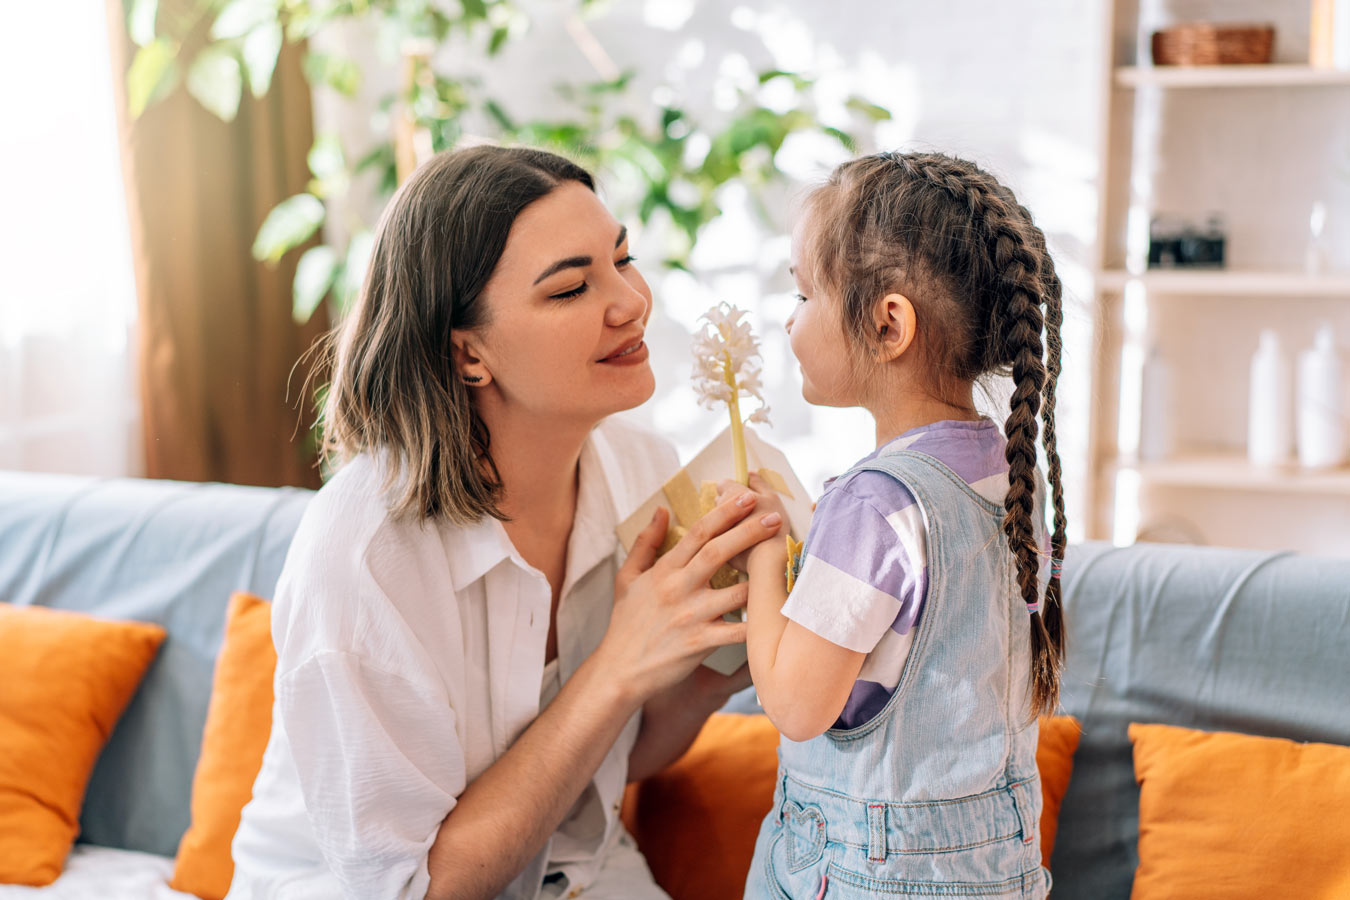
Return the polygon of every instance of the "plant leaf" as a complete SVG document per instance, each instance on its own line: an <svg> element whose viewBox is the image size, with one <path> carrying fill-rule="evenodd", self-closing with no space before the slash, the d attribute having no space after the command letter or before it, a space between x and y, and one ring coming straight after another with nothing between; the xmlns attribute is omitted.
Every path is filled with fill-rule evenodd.
<svg viewBox="0 0 1350 900"><path fill-rule="evenodd" d="M505 44L510 36L510 29L507 27L498 27L493 29L488 45L487 50L489 56L495 56Z"/></svg>
<svg viewBox="0 0 1350 900"><path fill-rule="evenodd" d="M212 26L209 36L215 41L239 39L258 28L267 25L279 27L278 11L275 4L269 0L231 0L221 9Z"/></svg>
<svg viewBox="0 0 1350 900"><path fill-rule="evenodd" d="M308 165L315 178L315 182L311 189L321 197L330 197L345 190L349 183L349 179L343 147L339 138L336 134L330 132L319 135L315 140L307 156Z"/></svg>
<svg viewBox="0 0 1350 900"><path fill-rule="evenodd" d="M303 254L298 263L293 284L293 320L301 326L308 322L333 284L338 265L338 256L334 249L324 244L308 250Z"/></svg>
<svg viewBox="0 0 1350 900"><path fill-rule="evenodd" d="M289 250L309 239L323 222L325 214L323 203L311 193L301 193L284 200L271 210L261 226L253 244L252 253L256 260L275 263Z"/></svg>
<svg viewBox="0 0 1350 900"><path fill-rule="evenodd" d="M253 97L260 98L268 92L284 38L281 26L275 23L262 25L250 32L244 39L241 46L241 52Z"/></svg>
<svg viewBox="0 0 1350 900"><path fill-rule="evenodd" d="M178 85L179 73L176 59L178 46L166 38L157 38L137 51L127 74L128 107L132 119L138 117L152 104L170 93Z"/></svg>
<svg viewBox="0 0 1350 900"><path fill-rule="evenodd" d="M130 7L127 14L127 28L129 36L138 47L145 47L155 39L155 27L158 10L158 0L131 0Z"/></svg>
<svg viewBox="0 0 1350 900"><path fill-rule="evenodd" d="M218 46L208 46L200 52L190 67L187 78L187 90L202 106L226 123L232 121L237 113L242 91L242 74L238 59L225 48Z"/></svg>
<svg viewBox="0 0 1350 900"><path fill-rule="evenodd" d="M891 112L885 108L856 96L852 96L845 102L848 108L859 112L873 121L886 121L892 118Z"/></svg>
<svg viewBox="0 0 1350 900"><path fill-rule="evenodd" d="M325 53L310 51L303 60L302 66L306 79L313 85L325 85L348 97L354 96L361 85L361 71L357 65L348 59Z"/></svg>
<svg viewBox="0 0 1350 900"><path fill-rule="evenodd" d="M338 286L339 315L344 314L360 293L371 258L374 246L374 233L369 230L362 230L353 235L349 243L343 267L341 282Z"/></svg>

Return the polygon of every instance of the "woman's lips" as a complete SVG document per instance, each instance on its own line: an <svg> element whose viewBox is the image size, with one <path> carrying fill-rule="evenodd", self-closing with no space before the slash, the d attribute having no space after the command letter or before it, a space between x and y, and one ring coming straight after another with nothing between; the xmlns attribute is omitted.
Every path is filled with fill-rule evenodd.
<svg viewBox="0 0 1350 900"><path fill-rule="evenodd" d="M639 341L638 343L621 352L601 360L601 363L613 365L634 365L647 361L649 354L645 341Z"/></svg>

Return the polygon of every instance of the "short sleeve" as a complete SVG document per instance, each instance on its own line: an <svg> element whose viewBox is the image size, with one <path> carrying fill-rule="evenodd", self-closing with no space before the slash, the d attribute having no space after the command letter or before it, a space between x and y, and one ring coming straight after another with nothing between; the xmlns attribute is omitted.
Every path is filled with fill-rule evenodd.
<svg viewBox="0 0 1350 900"><path fill-rule="evenodd" d="M828 489L817 505L803 551L802 566L782 611L785 617L831 642L856 652L870 653L889 629L905 635L916 625L926 586L926 543L922 512L912 494L900 482L883 473L863 471Z"/></svg>
<svg viewBox="0 0 1350 900"><path fill-rule="evenodd" d="M280 678L278 701L308 814L319 848L347 898L424 898L429 884L427 857L442 822L466 786L465 761L455 730L455 715L443 696L400 676L384 672L349 652L329 651L318 653Z"/></svg>

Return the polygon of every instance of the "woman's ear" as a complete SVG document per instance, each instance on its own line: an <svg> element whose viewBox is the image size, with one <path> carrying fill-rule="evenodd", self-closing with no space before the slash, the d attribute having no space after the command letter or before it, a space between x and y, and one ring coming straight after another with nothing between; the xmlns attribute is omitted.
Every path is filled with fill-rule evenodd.
<svg viewBox="0 0 1350 900"><path fill-rule="evenodd" d="M916 334L916 314L910 299L900 293L890 293L880 300L878 307L877 327L880 340L879 358L883 362L888 362L899 357L911 346Z"/></svg>
<svg viewBox="0 0 1350 900"><path fill-rule="evenodd" d="M453 358L456 370L464 383L474 387L482 387L491 382L491 375L481 357L472 333L468 331L452 330L451 337Z"/></svg>

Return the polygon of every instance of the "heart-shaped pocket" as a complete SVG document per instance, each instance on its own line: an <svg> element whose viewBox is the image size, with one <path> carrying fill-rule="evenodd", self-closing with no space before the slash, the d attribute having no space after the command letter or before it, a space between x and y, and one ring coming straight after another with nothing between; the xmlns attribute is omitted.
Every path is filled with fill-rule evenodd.
<svg viewBox="0 0 1350 900"><path fill-rule="evenodd" d="M802 807L791 801L785 801L783 805L784 830L786 862L788 873L795 873L816 863L821 858L826 840L826 822L820 810L815 807Z"/></svg>

